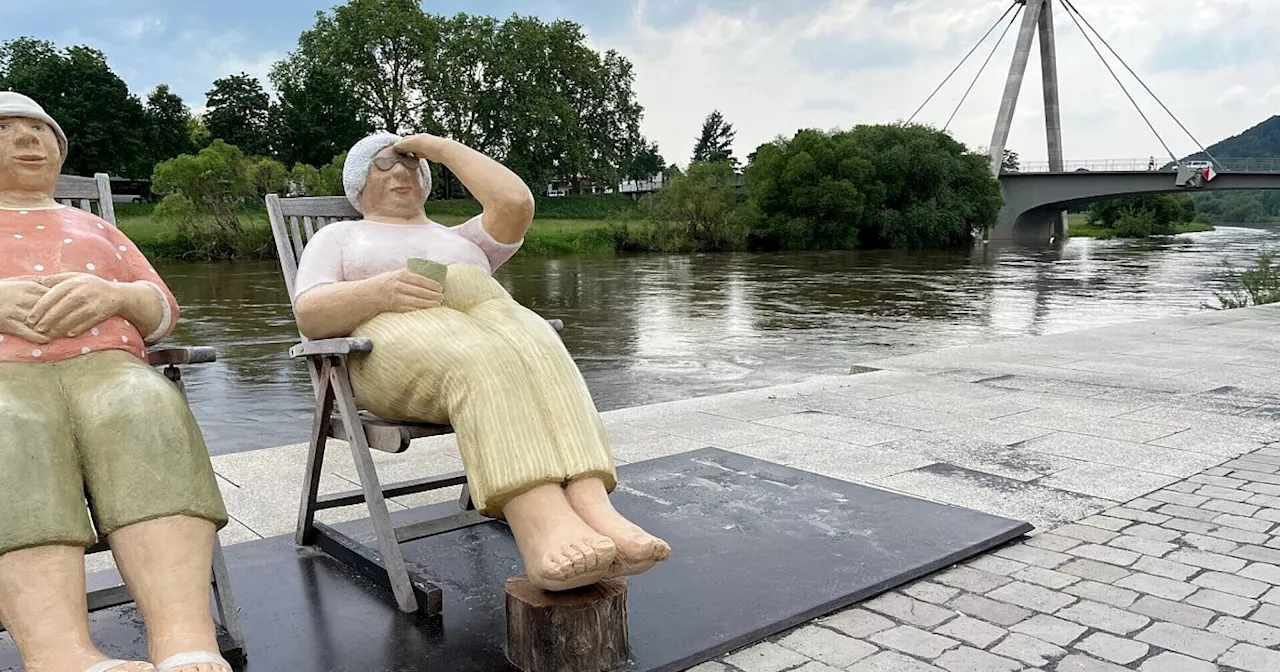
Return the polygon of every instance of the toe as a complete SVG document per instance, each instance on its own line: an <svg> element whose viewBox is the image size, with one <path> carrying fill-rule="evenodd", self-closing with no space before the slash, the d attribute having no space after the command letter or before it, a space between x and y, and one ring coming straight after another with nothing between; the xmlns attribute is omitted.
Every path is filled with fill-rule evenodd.
<svg viewBox="0 0 1280 672"><path fill-rule="evenodd" d="M612 562L617 553L617 546L610 538L603 538L593 542L592 547L603 563L607 563Z"/></svg>
<svg viewBox="0 0 1280 672"><path fill-rule="evenodd" d="M595 555L588 546L579 542L575 542L570 545L573 553L570 554L574 561L574 571L578 576L588 571L590 566L594 563Z"/></svg>
<svg viewBox="0 0 1280 672"><path fill-rule="evenodd" d="M562 555L557 553L549 552L544 559L542 565L542 573L548 578L555 580L562 580L567 578L568 570L572 565L571 561Z"/></svg>
<svg viewBox="0 0 1280 672"><path fill-rule="evenodd" d="M584 564L588 553L586 549L575 543L571 543L566 545L562 552L565 557L571 562L575 569L580 571Z"/></svg>
<svg viewBox="0 0 1280 672"><path fill-rule="evenodd" d="M574 547L583 553L583 561L581 565L582 572L590 572L595 570L599 564L599 557L589 543L590 542L574 542Z"/></svg>

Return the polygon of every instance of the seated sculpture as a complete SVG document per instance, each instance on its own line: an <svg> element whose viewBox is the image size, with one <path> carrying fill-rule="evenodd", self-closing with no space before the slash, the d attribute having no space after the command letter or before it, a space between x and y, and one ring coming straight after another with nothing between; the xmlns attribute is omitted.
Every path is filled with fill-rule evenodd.
<svg viewBox="0 0 1280 672"><path fill-rule="evenodd" d="M567 590L611 577L638 574L669 558L670 546L624 518L613 508L608 495L616 486L616 472L603 424L579 370L547 320L515 301L491 273L518 251L533 215L533 196L520 178L499 163L459 142L426 134L404 137L382 132L361 140L350 150L343 169L346 195L364 219L325 225L304 248L294 288L294 307L300 331L309 339L361 336L375 343L371 353L353 356L349 368L357 401L375 415L396 420L453 424L475 507L484 515L505 519L514 533L530 582L545 590ZM429 161L445 165L483 206L483 213L456 227L445 227L428 219L423 209L431 184ZM415 258L446 267L442 283L406 267Z"/></svg>
<svg viewBox="0 0 1280 672"><path fill-rule="evenodd" d="M69 145L61 128L35 101L14 92L0 92L0 261L0 620L15 641L28 672L227 672L230 667L219 655L209 599L214 535L228 520L199 428L179 389L146 362L146 347L169 334L179 313L176 300L140 251L115 227L90 213L58 204L52 198ZM151 662L110 660L91 641L88 625L84 552L101 534L109 541L117 566L145 621Z"/></svg>

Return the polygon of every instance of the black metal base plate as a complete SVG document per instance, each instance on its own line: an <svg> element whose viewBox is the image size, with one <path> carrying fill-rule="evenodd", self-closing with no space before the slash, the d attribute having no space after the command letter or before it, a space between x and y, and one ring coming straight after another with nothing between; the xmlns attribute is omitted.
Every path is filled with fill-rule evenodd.
<svg viewBox="0 0 1280 672"><path fill-rule="evenodd" d="M621 467L614 503L622 513L671 543L674 555L664 565L629 581L629 626L633 660L627 671L679 671L897 586L1025 534L1031 525L833 479L711 448ZM410 672L414 671L487 672L513 670L505 658L504 580L523 571L508 528L496 521L404 544L406 555L444 592L443 616L434 618L399 613L389 592L315 550L297 549L288 536L228 547L226 552L247 641L247 672ZM128 605L93 614L94 639L110 654L125 657L145 653L140 616ZM397 525L454 512L456 503L397 513ZM15 649L8 640L0 641L0 670L20 670ZM367 520L334 526L355 539L371 543Z"/></svg>

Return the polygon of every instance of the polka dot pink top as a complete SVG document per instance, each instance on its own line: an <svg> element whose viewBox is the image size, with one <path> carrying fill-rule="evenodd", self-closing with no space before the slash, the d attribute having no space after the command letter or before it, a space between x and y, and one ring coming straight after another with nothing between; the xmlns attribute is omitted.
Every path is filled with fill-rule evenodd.
<svg viewBox="0 0 1280 672"><path fill-rule="evenodd" d="M76 208L65 207L56 209L0 210L0 278L26 277L31 279L69 272L89 273L114 282L141 282L153 287L164 304L164 319L153 333L142 335L132 323L119 316L108 318L80 336L58 338L46 344L37 344L10 334L0 334L0 362L53 362L103 350L125 350L145 360L147 345L159 341L169 334L177 318L179 308L175 298L144 256L126 236L109 223L93 214Z"/></svg>

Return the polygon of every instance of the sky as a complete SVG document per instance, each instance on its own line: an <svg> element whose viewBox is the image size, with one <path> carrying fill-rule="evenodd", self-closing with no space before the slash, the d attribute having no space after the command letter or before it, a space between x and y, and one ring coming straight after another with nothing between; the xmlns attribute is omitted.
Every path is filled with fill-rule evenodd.
<svg viewBox="0 0 1280 672"><path fill-rule="evenodd" d="M636 66L636 95L645 112L641 128L671 163L686 164L705 115L718 108L737 131L734 152L742 159L761 144L804 128L839 129L862 123L892 123L909 118L1011 4L1011 0L639 0L425 0L424 10L434 13L536 14L546 19L563 18L582 23L592 47L616 50ZM1184 156L1203 146L1236 134L1280 112L1280 0L1070 0L1085 18L1175 116L1176 122L1090 31L1092 39L1169 148L1166 152L1058 0L1054 0L1063 144L1067 160ZM104 51L112 68L141 96L162 82L168 84L194 108L201 109L213 79L244 71L265 80L271 65L295 47L298 35L338 1L264 0L0 0L0 41L26 35L52 40L62 47L82 43ZM943 128L974 149L989 145L1018 31L1014 24L948 125L952 115L1005 26L999 25L914 120ZM1047 159L1038 43L1029 61L1007 146L1029 163Z"/></svg>

